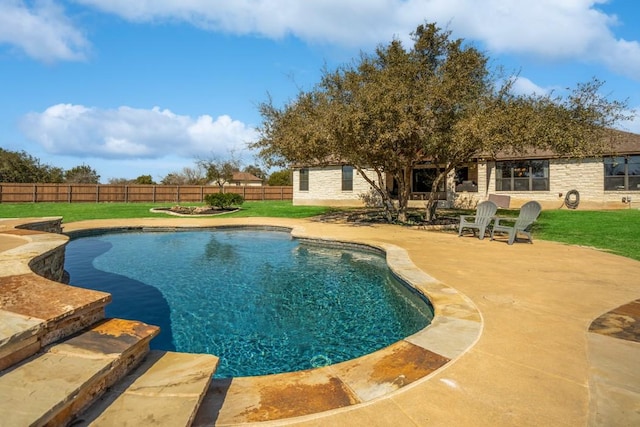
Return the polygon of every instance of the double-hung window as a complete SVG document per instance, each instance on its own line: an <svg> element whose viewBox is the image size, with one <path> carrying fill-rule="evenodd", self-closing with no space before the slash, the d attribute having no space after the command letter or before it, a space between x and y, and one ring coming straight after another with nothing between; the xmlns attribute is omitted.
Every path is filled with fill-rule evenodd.
<svg viewBox="0 0 640 427"><path fill-rule="evenodd" d="M640 155L632 155L630 156L604 157L604 190L640 191Z"/></svg>
<svg viewBox="0 0 640 427"><path fill-rule="evenodd" d="M308 191L309 189L309 170L306 168L301 168L299 171L299 190L302 191Z"/></svg>
<svg viewBox="0 0 640 427"><path fill-rule="evenodd" d="M351 166L345 165L343 166L342 167L342 191L352 191L353 189L353 167Z"/></svg>
<svg viewBox="0 0 640 427"><path fill-rule="evenodd" d="M516 161L502 161L496 162L496 191L549 191L549 160L518 160Z"/></svg>

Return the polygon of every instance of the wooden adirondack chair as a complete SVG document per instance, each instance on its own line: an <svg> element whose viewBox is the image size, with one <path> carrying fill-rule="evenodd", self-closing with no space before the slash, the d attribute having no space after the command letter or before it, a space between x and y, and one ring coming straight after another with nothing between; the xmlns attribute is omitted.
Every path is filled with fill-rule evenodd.
<svg viewBox="0 0 640 427"><path fill-rule="evenodd" d="M513 219L496 219L491 232L491 240L494 240L494 235L498 233L508 234L508 244L511 245L515 242L519 234L524 235L529 242L532 243L531 227L541 212L541 205L535 201L531 201L526 203L521 207L518 218L513 223ZM503 222L510 220L513 224L508 225Z"/></svg>
<svg viewBox="0 0 640 427"><path fill-rule="evenodd" d="M485 236L488 226L494 217L497 210L497 205L491 201L485 201L478 203L475 215L460 215L459 234L459 238L465 229L472 231L475 236L477 230L479 239L482 240Z"/></svg>

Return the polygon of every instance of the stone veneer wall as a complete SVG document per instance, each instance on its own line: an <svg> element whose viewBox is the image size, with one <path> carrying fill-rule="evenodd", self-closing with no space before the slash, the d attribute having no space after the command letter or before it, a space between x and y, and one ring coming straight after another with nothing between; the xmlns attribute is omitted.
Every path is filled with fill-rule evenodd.
<svg viewBox="0 0 640 427"><path fill-rule="evenodd" d="M293 205L319 205L342 206L361 206L365 205L359 195L368 193L371 188L368 182L354 169L353 178L353 190L349 191L341 191L342 173L342 166L331 166L323 168L309 168L309 191L299 191L299 169L295 170L293 176ZM372 170L368 177L375 177L375 173Z"/></svg>
<svg viewBox="0 0 640 427"><path fill-rule="evenodd" d="M566 193L571 190L578 190L580 197L579 209L607 209L640 208L640 191L604 191L604 169L602 159L569 160L565 159L550 159L549 164L549 191L514 192L508 191L495 191L495 162L479 161L478 166L478 191L455 193L453 186L453 173L448 177L447 202L439 204L473 209L479 201L486 200L490 194L510 196L510 208L518 208L527 201L538 200L545 209L563 208ZM293 175L293 204L301 205L363 206L359 195L370 191L370 186L358 173L354 173L354 190L347 192L341 191L341 166L335 166L326 168L309 168L309 191L299 191L299 169ZM410 201L410 206L423 207L425 201ZM622 198L631 199L631 203L623 203Z"/></svg>
<svg viewBox="0 0 640 427"><path fill-rule="evenodd" d="M33 259L29 264L29 267L37 274L50 280L63 283L65 280L64 266L65 256L65 245L58 248Z"/></svg>
<svg viewBox="0 0 640 427"><path fill-rule="evenodd" d="M44 220L40 221L41 220L26 223L15 228L26 229L36 231L42 231L44 232L62 234L62 218L56 217L54 218L48 218Z"/></svg>
<svg viewBox="0 0 640 427"><path fill-rule="evenodd" d="M640 207L640 192L626 191L604 191L604 167L601 159L568 160L564 159L551 159L549 163L549 191L514 192L510 191L495 191L495 162L480 162L478 170L478 193L459 193L454 196L454 205L459 206L469 205L488 198L489 194L507 195L511 198L510 208L517 208L526 202L532 200L538 200L546 209L559 208L563 206L565 196L569 190L578 190L580 197L579 209L605 209L636 208ZM632 199L631 204L622 202L623 197Z"/></svg>
<svg viewBox="0 0 640 427"><path fill-rule="evenodd" d="M30 261L29 266L36 274L51 280L63 283L65 275L64 271L65 251L66 244L35 257ZM53 218L42 221L27 223L17 228L60 234L62 233L62 218Z"/></svg>
<svg viewBox="0 0 640 427"><path fill-rule="evenodd" d="M640 193L636 192L638 197L634 197L634 192L620 191L604 191L604 168L602 159L586 159L582 160L552 159L549 163L549 191L515 192L495 192L495 163L490 161L487 165L487 171L492 177L488 182L488 193L503 194L511 196L511 207L518 207L530 200L540 201L544 208L559 208L563 206L565 196L569 190L577 190L580 195L580 203L579 208L590 209L598 209L636 207L640 207ZM622 203L622 197L631 197L632 201L637 199L634 205Z"/></svg>

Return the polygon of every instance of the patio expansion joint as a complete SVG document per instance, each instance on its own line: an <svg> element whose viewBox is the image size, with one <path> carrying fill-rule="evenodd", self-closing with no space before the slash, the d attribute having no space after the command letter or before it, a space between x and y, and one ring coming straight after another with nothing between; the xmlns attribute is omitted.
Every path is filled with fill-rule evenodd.
<svg viewBox="0 0 640 427"><path fill-rule="evenodd" d="M542 374L548 377L557 379L562 380L575 385L582 387L589 390L588 378L585 378L586 382L582 383L574 380L566 376L558 375L548 371L537 368L528 364L520 363L507 358L501 356L497 354L484 351L483 350L473 349L472 351L485 355L490 358L499 359L504 363L506 363L526 369L535 372Z"/></svg>

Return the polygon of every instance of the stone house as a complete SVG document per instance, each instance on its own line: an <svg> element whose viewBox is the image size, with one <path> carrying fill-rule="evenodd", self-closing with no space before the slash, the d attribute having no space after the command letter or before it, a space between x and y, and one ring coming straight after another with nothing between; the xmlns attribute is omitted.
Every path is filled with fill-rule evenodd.
<svg viewBox="0 0 640 427"><path fill-rule="evenodd" d="M564 207L579 198L578 209L640 208L640 135L621 131L614 148L609 154L598 158L576 159L560 158L549 152L535 152L524 155L499 154L492 158L478 158L450 173L438 194L439 204L444 207L474 207L477 202L491 198L502 207L517 208L529 200L537 200L547 209ZM293 182L293 204L300 205L364 206L363 196L371 192L371 185L350 165L336 162L322 167L294 167ZM411 197L410 206L422 207L429 194L437 166L426 161L414 168L412 175ZM386 186L393 192L393 180L386 177ZM369 170L368 176L374 178L376 174Z"/></svg>

